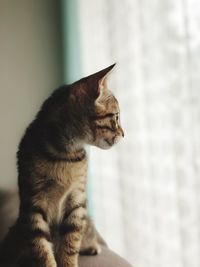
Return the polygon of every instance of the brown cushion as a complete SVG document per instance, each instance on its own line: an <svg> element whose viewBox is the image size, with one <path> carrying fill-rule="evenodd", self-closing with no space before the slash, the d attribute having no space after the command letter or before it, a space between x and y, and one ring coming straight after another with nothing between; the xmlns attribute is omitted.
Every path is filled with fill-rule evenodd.
<svg viewBox="0 0 200 267"><path fill-rule="evenodd" d="M102 252L98 255L94 256L80 256L79 259L79 266L82 267L131 267L131 265L125 260L118 255L107 248L103 248Z"/></svg>

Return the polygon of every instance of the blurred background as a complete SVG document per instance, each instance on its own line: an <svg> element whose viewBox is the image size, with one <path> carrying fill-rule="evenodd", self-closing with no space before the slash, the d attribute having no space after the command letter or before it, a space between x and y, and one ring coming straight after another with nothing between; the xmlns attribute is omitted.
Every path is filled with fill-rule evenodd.
<svg viewBox="0 0 200 267"><path fill-rule="evenodd" d="M15 155L19 140L26 126L32 119L46 97L60 84L73 81L118 62L110 80L110 87L119 100L121 111L121 120L125 133L124 141L108 152L95 148L90 148L89 185L90 211L97 227L112 249L117 252L137 267L200 267L200 91L200 39L199 35L200 21L200 2L196 0L64 0L0 0L0 118L1 125L0 138L1 142L0 159L1 174L0 179L0 189L13 189L16 185L16 176Z"/></svg>

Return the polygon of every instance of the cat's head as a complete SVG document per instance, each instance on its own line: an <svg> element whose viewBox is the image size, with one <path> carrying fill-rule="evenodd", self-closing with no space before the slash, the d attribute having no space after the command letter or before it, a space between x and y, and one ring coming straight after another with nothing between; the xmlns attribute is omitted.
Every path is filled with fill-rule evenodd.
<svg viewBox="0 0 200 267"><path fill-rule="evenodd" d="M109 75L115 64L114 64L100 71L82 79L77 83L74 92L75 97L78 101L82 107L82 113L85 121L84 130L85 133L84 138L85 143L99 147L103 149L108 149L118 142L124 135L121 125L120 120L120 112L119 105L117 100L113 94L107 87L107 79Z"/></svg>

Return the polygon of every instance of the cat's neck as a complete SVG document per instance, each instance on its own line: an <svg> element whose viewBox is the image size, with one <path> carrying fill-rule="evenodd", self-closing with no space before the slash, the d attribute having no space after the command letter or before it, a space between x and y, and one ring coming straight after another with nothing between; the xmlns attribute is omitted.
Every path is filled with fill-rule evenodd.
<svg viewBox="0 0 200 267"><path fill-rule="evenodd" d="M84 141L83 143L84 138L83 138L80 133L80 129L79 132L74 125L74 123L68 122L67 121L68 125L64 124L63 125L60 123L59 127L58 128L56 124L53 124L49 126L43 125L41 126L42 130L42 137L40 140L40 145L42 146L44 151L43 151L50 160L65 160L67 161L68 159L74 161L77 159L75 158L81 158L86 156L85 145ZM70 131L66 131L63 129L70 129Z"/></svg>
<svg viewBox="0 0 200 267"><path fill-rule="evenodd" d="M65 161L74 162L79 161L87 157L86 152L84 145L80 142L76 142L73 144L66 144L64 149L62 151L55 148L53 145L49 144L48 144L46 148L47 148L48 156L54 160L61 160Z"/></svg>

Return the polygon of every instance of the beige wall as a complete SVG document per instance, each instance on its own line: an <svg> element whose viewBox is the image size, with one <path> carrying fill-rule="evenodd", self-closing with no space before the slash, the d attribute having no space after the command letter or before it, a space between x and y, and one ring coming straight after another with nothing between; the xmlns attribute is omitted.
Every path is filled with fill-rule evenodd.
<svg viewBox="0 0 200 267"><path fill-rule="evenodd" d="M55 0L1 0L0 3L0 188L11 188L15 186L17 181L16 160L16 152L19 141L27 125L33 118L43 101L55 87L62 83L60 23L59 5L59 1Z"/></svg>

